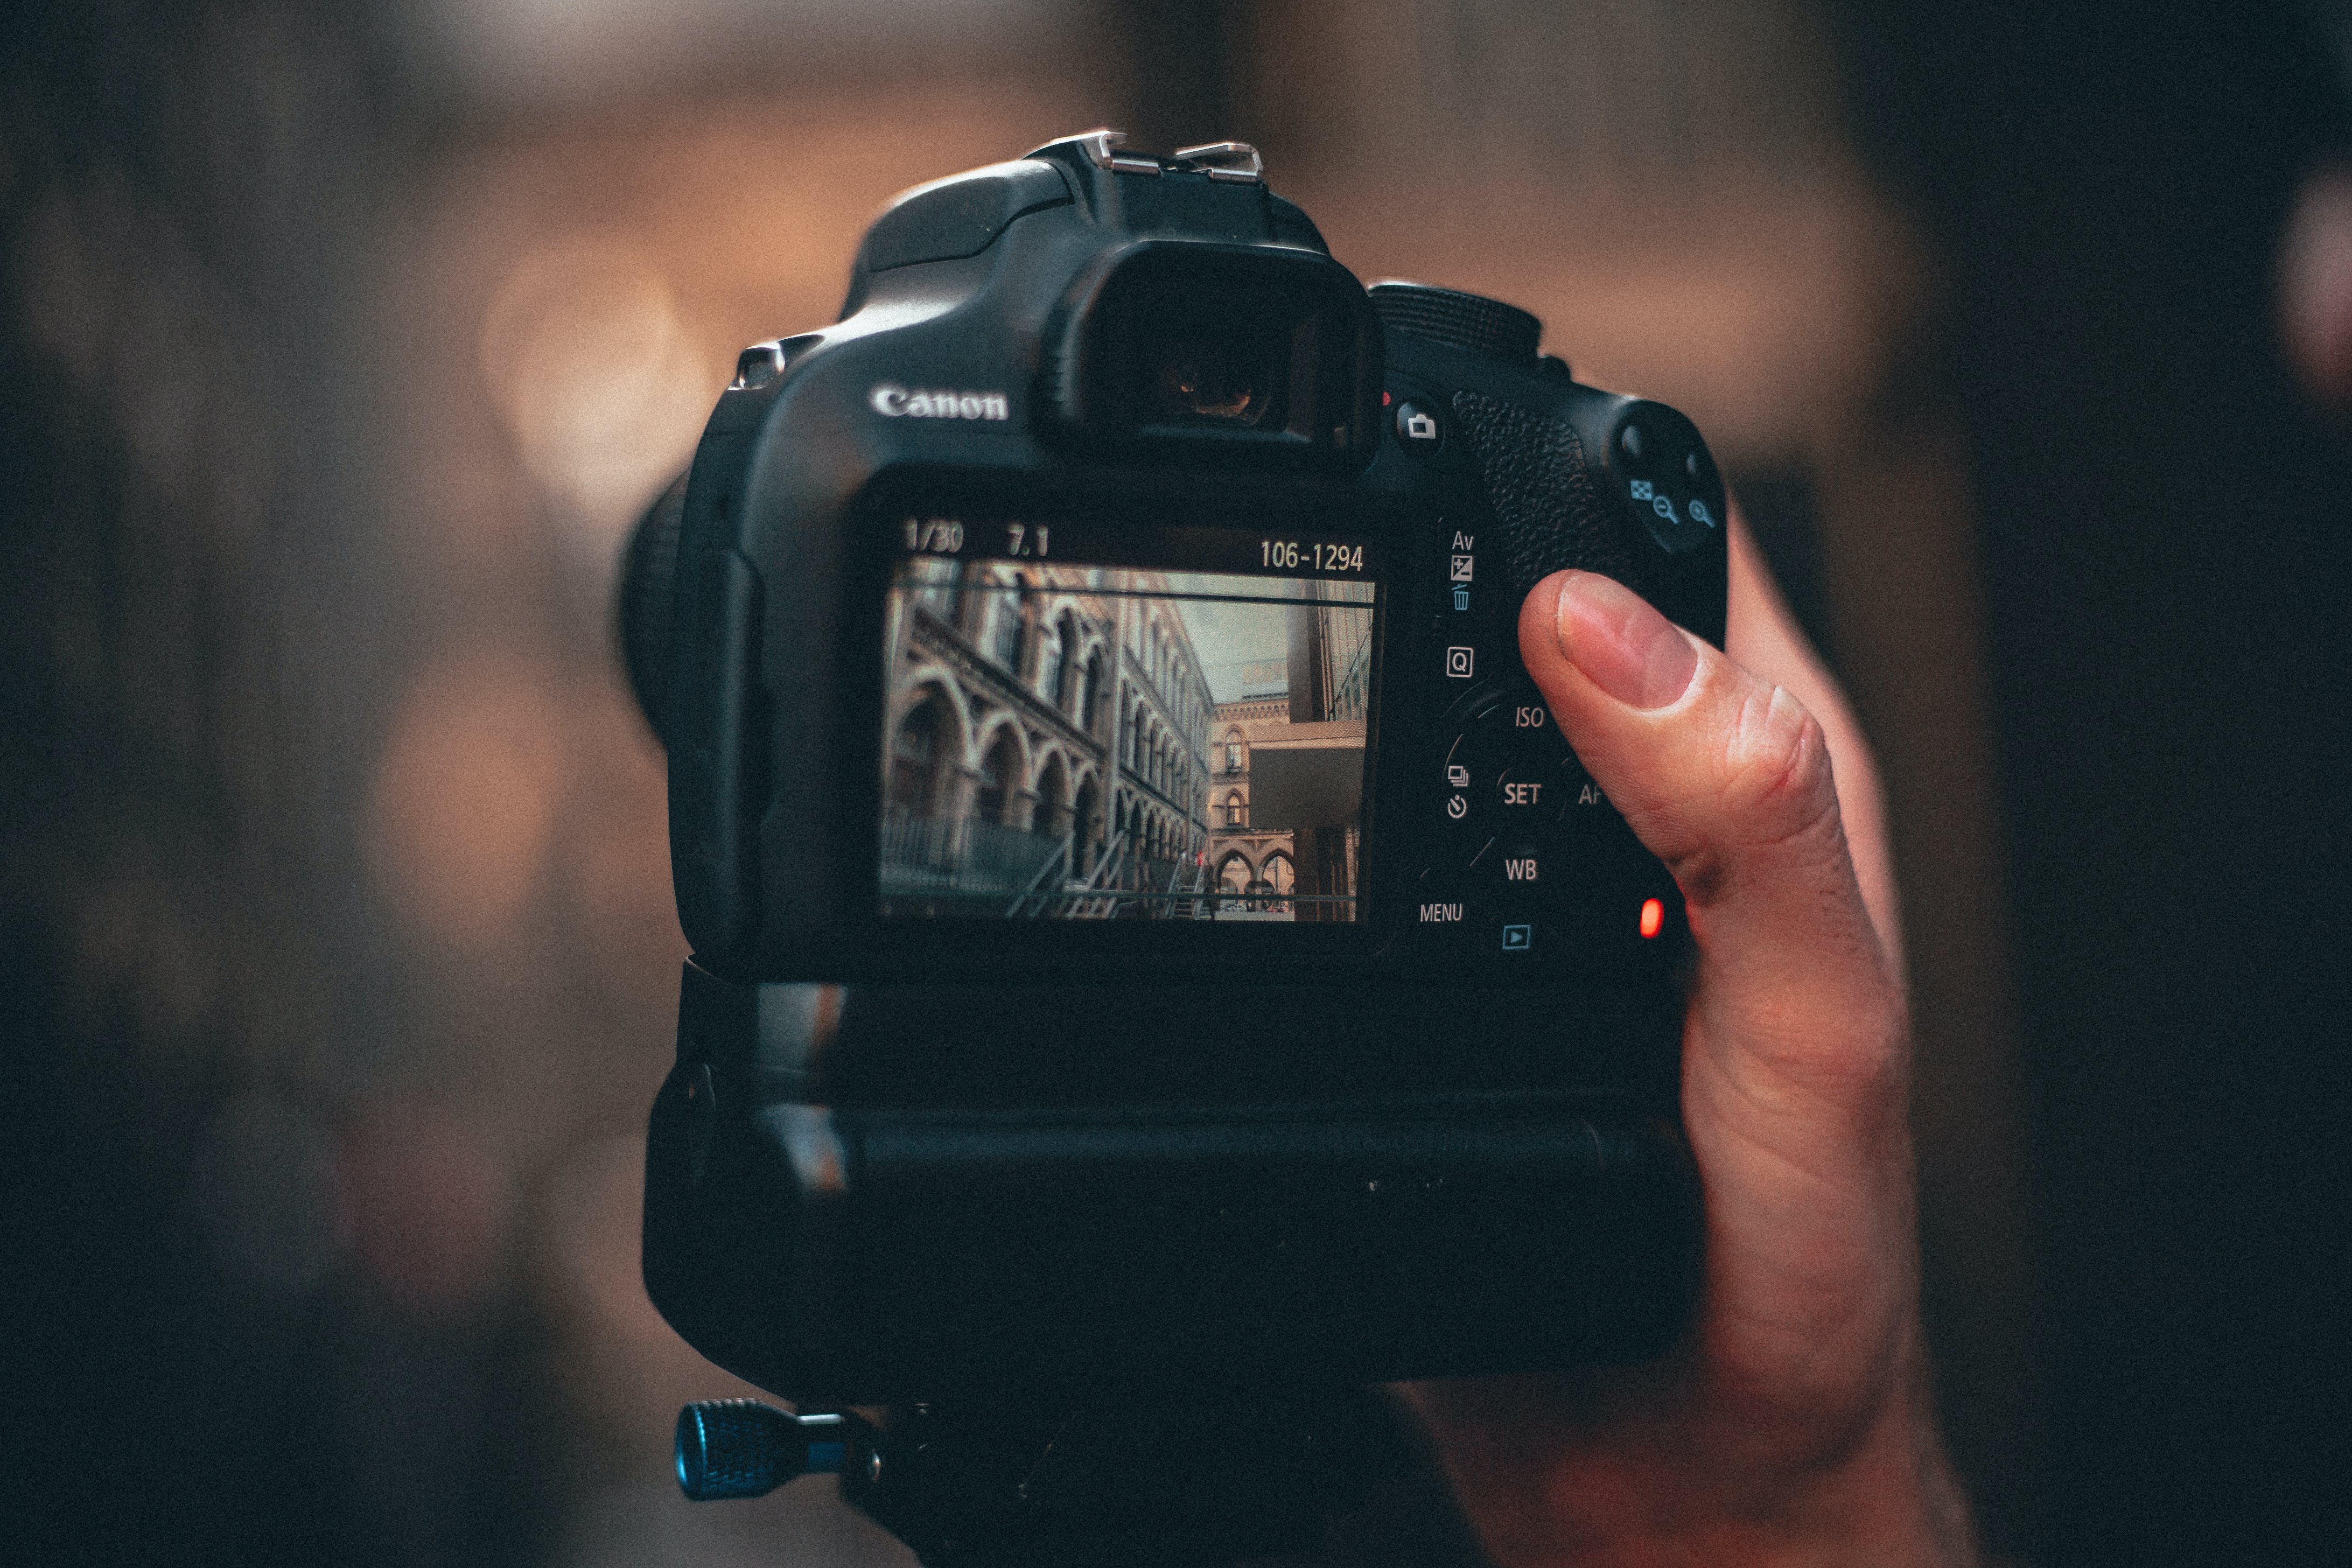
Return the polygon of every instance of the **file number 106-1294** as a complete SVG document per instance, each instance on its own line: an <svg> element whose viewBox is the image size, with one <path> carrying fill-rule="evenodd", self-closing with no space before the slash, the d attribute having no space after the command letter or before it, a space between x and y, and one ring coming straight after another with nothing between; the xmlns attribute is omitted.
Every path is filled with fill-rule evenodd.
<svg viewBox="0 0 2352 1568"><path fill-rule="evenodd" d="M1364 568L1364 545L1357 544L1316 542L1309 544L1293 541L1261 541L1261 565L1268 567L1293 570L1303 568L1321 572L1361 572Z"/></svg>

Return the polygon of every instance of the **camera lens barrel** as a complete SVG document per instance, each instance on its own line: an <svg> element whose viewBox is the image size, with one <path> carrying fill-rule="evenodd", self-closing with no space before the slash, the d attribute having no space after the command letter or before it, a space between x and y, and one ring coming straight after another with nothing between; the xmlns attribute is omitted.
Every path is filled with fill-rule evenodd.
<svg viewBox="0 0 2352 1568"><path fill-rule="evenodd" d="M614 628L629 686L646 720L657 737L662 735L672 673L677 568L687 477L681 473L649 506L631 533L624 552L614 599Z"/></svg>

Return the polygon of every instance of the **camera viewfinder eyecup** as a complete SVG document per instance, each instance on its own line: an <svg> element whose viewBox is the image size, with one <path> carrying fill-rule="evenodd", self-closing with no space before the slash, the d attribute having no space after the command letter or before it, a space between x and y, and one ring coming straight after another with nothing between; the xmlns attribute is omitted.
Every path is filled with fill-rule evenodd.
<svg viewBox="0 0 2352 1568"><path fill-rule="evenodd" d="M1227 465L1308 461L1347 469L1368 461L1376 427L1381 360L1379 324L1355 279L1323 253L1282 247L1246 247L1143 239L1112 254L1074 287L1061 333L1053 404L1071 432L1082 441L1144 455L1155 449L1187 460Z"/></svg>

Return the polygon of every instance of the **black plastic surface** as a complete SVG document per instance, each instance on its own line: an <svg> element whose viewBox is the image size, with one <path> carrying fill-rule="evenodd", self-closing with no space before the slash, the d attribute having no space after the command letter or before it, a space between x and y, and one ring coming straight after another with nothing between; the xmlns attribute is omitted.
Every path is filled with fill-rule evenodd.
<svg viewBox="0 0 2352 1568"><path fill-rule="evenodd" d="M1021 159L920 188L898 199L870 228L861 247L860 265L870 273L929 261L970 257L987 247L1013 220L1031 211L1072 201L1071 191L1054 163Z"/></svg>
<svg viewBox="0 0 2352 1568"><path fill-rule="evenodd" d="M1618 508L1606 504L1592 481L1588 456L1573 426L1532 406L1465 388L1451 398L1454 422L1475 462L1482 490L1496 519L1496 540L1505 600L1515 605L1541 577L1569 565L1604 573L1639 589L1654 586L1654 570L1630 546Z"/></svg>
<svg viewBox="0 0 2352 1568"><path fill-rule="evenodd" d="M835 1108L783 1098L740 1065L717 1071L718 1129L703 1161L695 1160L694 1063L681 1063L657 1103L648 1156L646 1279L657 1305L707 1353L743 1376L795 1398L852 1403L964 1393L1068 1391L1103 1375L1169 1375L1213 1364L1226 1375L1368 1381L1632 1360L1654 1353L1677 1329L1695 1278L1695 1185L1675 1129L1618 1094L1255 1104Z"/></svg>

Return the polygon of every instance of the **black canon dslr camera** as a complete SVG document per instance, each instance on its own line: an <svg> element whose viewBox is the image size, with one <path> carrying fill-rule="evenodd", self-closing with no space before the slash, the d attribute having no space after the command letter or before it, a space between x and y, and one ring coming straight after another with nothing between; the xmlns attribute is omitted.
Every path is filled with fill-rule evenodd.
<svg viewBox="0 0 2352 1568"><path fill-rule="evenodd" d="M623 588L630 673L667 749L673 874L688 939L677 1060L653 1111L643 1247L651 1297L693 1345L803 1414L698 1406L682 1424L681 1476L703 1493L761 1489L813 1455L845 1463L851 1494L941 1562L982 1541L1175 1539L1188 1502L1110 1479L1194 1446L1134 1436L1139 1414L1259 1455L1210 1512L1275 1514L1310 1481L1266 1455L1344 1450L1315 1390L1648 1357L1679 1331L1696 1280L1696 1198L1676 1113L1683 901L1563 742L1516 650L1520 602L1543 574L1568 566L1609 573L1701 637L1721 642L1727 584L1724 490L1697 430L1673 408L1580 385L1517 308L1419 284L1360 285L1237 142L1141 157L1098 132L906 193L865 236L838 324L745 351L684 479L638 531ZM889 1405L888 1424L818 1414Z"/></svg>

